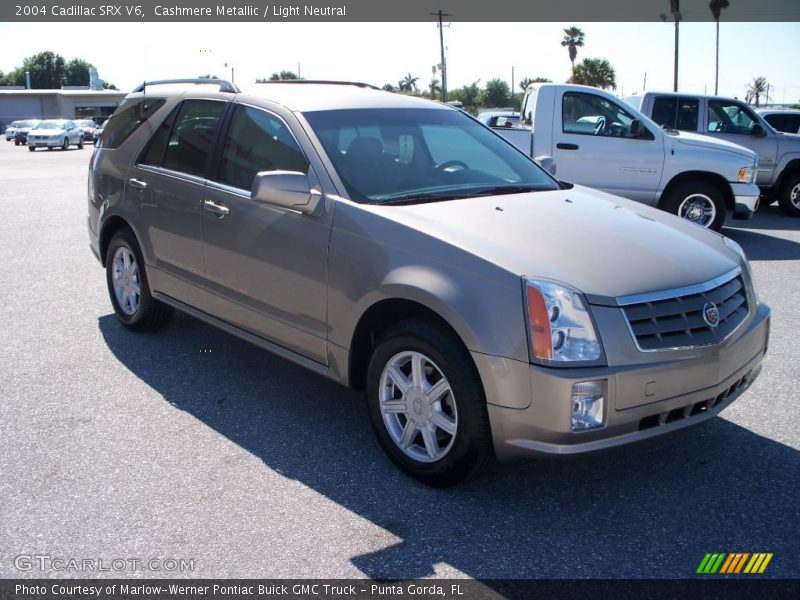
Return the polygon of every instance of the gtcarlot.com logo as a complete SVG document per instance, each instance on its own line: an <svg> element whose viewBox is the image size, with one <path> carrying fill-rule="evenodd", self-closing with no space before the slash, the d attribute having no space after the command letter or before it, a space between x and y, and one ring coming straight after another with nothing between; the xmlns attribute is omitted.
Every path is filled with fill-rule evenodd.
<svg viewBox="0 0 800 600"><path fill-rule="evenodd" d="M707 553L696 570L696 574L762 574L765 570L773 557L773 553Z"/></svg>

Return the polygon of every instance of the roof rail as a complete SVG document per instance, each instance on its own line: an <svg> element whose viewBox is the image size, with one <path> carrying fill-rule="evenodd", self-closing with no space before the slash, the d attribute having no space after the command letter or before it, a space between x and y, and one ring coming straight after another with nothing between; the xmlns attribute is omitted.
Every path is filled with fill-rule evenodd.
<svg viewBox="0 0 800 600"><path fill-rule="evenodd" d="M376 90L380 89L373 85L361 82L330 80L319 80L297 79L287 79L285 80L273 80L261 82L259 83L270 84L276 83L281 84L318 84L341 85L347 85Z"/></svg>
<svg viewBox="0 0 800 600"><path fill-rule="evenodd" d="M208 84L219 85L220 92L237 93L241 91L235 84L226 80L213 78L181 78L175 79L149 81L145 81L134 89L131 93L143 92L146 86L174 84Z"/></svg>

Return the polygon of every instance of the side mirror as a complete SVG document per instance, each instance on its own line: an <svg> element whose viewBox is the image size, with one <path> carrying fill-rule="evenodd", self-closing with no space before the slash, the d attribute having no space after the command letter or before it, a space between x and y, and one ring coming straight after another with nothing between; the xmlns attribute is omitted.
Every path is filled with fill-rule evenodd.
<svg viewBox="0 0 800 600"><path fill-rule="evenodd" d="M649 132L647 129L639 119L632 119L630 126L631 137L636 139L645 138L645 139L649 137Z"/></svg>
<svg viewBox="0 0 800 600"><path fill-rule="evenodd" d="M555 177L556 173L556 165L555 160L553 157L546 155L541 155L534 159L537 164L550 174Z"/></svg>
<svg viewBox="0 0 800 600"><path fill-rule="evenodd" d="M309 177L304 173L289 171L263 171L256 174L251 191L252 200L280 207L298 211L304 214L316 214L321 207L322 193L318 189L313 189L309 182Z"/></svg>
<svg viewBox="0 0 800 600"><path fill-rule="evenodd" d="M759 123L754 123L751 130L751 134L757 137L766 137L767 133L763 126Z"/></svg>

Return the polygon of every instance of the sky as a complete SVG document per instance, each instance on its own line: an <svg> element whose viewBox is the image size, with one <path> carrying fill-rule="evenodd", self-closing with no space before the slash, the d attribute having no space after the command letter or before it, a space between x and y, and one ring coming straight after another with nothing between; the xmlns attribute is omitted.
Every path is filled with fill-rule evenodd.
<svg viewBox="0 0 800 600"><path fill-rule="evenodd" d="M23 57L48 49L69 58L82 57L97 66L100 77L127 91L143 80L198 76L208 72L225 78L233 66L235 82L243 85L281 70L299 70L304 78L364 81L377 85L396 83L409 72L426 88L431 78L431 67L439 62L439 35L436 23L97 23L84 25L65 23L0 23L0 70L7 71L21 64ZM450 89L477 81L481 84L497 76L511 82L513 66L516 78L541 76L563 82L571 75L567 49L560 46L564 28L574 25L586 32L585 47L578 49L578 61L587 57L607 58L616 70L619 96L642 92L645 80L648 90L672 90L674 25L670 23L452 23L444 29ZM800 103L800 23L727 23L721 22L719 94L744 98L746 85L756 76L765 76L771 85L770 99L777 103ZM680 29L679 90L689 93L713 93L715 38L714 23L682 23ZM79 35L63 35L71 27L77 28Z"/></svg>

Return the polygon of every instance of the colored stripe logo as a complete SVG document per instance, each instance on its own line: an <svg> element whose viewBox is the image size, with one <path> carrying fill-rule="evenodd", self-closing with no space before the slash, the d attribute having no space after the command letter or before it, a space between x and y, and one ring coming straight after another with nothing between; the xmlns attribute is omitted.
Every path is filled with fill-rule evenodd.
<svg viewBox="0 0 800 600"><path fill-rule="evenodd" d="M696 571L697 574L763 574L767 566L773 557L773 553L707 553L702 560Z"/></svg>

